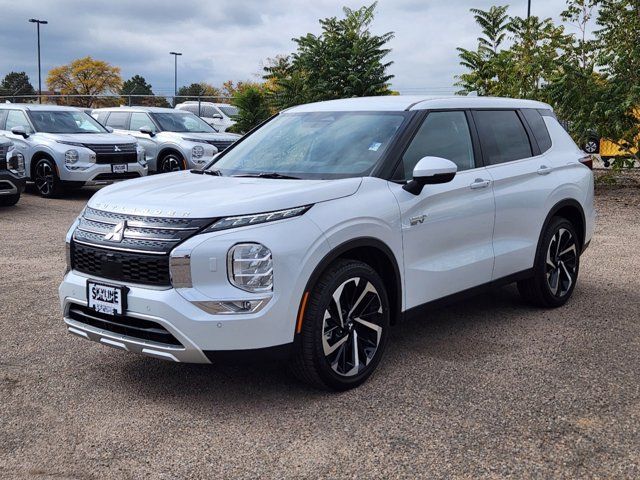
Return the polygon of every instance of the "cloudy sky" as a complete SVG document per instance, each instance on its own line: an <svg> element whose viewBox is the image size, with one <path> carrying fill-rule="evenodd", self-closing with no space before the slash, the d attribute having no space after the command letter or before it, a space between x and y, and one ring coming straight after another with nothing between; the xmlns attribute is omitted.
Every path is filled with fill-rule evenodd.
<svg viewBox="0 0 640 480"><path fill-rule="evenodd" d="M202 81L218 85L227 79L244 80L257 78L264 59L292 51L294 45L290 39L310 32L319 33L318 18L341 15L342 5L355 8L371 2L347 0L320 0L306 1L284 0L110 0L101 2L86 0L0 0L0 11L3 21L0 30L0 77L10 71L26 71L37 89L36 41L35 26L26 21L32 17L49 20L49 24L41 27L42 41L43 79L50 68L88 54L121 67L124 79L136 74L142 74L159 94L173 93L173 58L168 53L173 50L184 52L179 59L179 85ZM373 30L379 33L393 31L390 73L395 75L391 85L402 93L447 94L456 90L452 86L454 75L460 73L455 48L459 46L473 48L479 33L468 8L487 8L493 4L506 4L495 0L379 0ZM532 0L532 14L557 19L565 0ZM526 16L527 0L510 0L510 14Z"/></svg>

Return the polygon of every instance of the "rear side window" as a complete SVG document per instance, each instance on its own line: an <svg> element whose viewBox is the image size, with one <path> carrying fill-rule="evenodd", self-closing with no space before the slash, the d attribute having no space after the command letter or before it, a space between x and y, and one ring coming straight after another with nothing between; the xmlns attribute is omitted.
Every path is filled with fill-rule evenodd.
<svg viewBox="0 0 640 480"><path fill-rule="evenodd" d="M119 129L126 130L128 129L128 122L130 114L127 112L112 112L108 117L106 125L115 129Z"/></svg>
<svg viewBox="0 0 640 480"><path fill-rule="evenodd" d="M539 111L535 109L522 109L521 111L533 134L541 153L543 153L551 147L551 139L543 118Z"/></svg>
<svg viewBox="0 0 640 480"><path fill-rule="evenodd" d="M528 136L524 127L515 110L506 110L486 111L474 111L473 113L480 139L482 150L486 164L493 165L525 158L532 156L532 151Z"/></svg>
<svg viewBox="0 0 640 480"><path fill-rule="evenodd" d="M99 112L96 118L101 124L105 125L105 122L108 115L108 112Z"/></svg>

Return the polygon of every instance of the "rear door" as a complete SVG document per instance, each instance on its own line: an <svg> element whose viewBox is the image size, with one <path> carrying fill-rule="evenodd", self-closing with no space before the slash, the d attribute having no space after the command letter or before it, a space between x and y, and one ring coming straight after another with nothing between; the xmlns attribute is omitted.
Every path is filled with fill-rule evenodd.
<svg viewBox="0 0 640 480"><path fill-rule="evenodd" d="M474 133L469 127L467 112L459 110L429 112L403 155L399 170L393 178L408 180L412 179L412 171L418 160L426 156L435 156L449 159L458 165L458 172L450 183L425 186L420 195L414 195L402 189L402 185L395 183L389 184L398 201L401 210L404 260L406 307L410 308L490 281L493 267L492 239L494 216L494 199L489 175L480 163L477 144L474 140Z"/></svg>
<svg viewBox="0 0 640 480"><path fill-rule="evenodd" d="M485 165L493 183L496 207L493 247L495 254L494 280L529 269L533 266L534 258L541 227L546 216L546 202L553 189L554 166L543 150L547 150L552 145L544 123L536 109L525 112L513 109L501 110L474 110L473 115L477 128ZM530 125L534 125L539 132L540 142L534 135ZM540 120L545 131L538 130Z"/></svg>

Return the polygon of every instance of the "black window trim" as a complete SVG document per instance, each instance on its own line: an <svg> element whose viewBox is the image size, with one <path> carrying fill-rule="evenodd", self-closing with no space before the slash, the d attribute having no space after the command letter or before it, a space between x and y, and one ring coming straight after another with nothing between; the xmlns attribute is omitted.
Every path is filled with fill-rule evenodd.
<svg viewBox="0 0 640 480"><path fill-rule="evenodd" d="M531 133L530 139L531 137L538 148L538 154L533 156L541 155L545 153L550 150L553 146L553 140L544 120L543 121L543 125L549 139L551 146L543 151L538 142L538 140L533 132L533 130L522 110L531 110L535 111L539 114L541 118L547 116L555 118L555 114L550 110L546 110L531 108L529 109L525 108L521 108L520 112L522 116L523 123L530 129ZM544 111L548 112L545 114L541 113Z"/></svg>

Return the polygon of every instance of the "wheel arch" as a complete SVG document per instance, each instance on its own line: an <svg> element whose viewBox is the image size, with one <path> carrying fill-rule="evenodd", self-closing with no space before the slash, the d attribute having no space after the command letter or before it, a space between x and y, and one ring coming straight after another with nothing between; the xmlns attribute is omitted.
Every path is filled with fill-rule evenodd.
<svg viewBox="0 0 640 480"><path fill-rule="evenodd" d="M309 292L329 265L339 259L349 259L358 260L368 264L379 274L386 287L391 309L391 324L397 323L401 319L402 299L402 284L400 270L397 260L390 247L380 240L372 237L361 237L346 241L331 250L316 266L308 280L304 291Z"/></svg>
<svg viewBox="0 0 640 480"><path fill-rule="evenodd" d="M40 150L35 152L31 157L29 168L29 178L34 179L35 167L38 161L42 159L46 159L50 160L53 164L57 175L60 176L60 172L58 170L58 166L53 156L49 153L45 151Z"/></svg>
<svg viewBox="0 0 640 480"><path fill-rule="evenodd" d="M170 153L176 154L182 159L184 168L185 170L187 167L187 162L186 155L181 151L179 147L170 145L171 146L166 146L161 148L156 157L156 172L160 166L160 162L164 156Z"/></svg>
<svg viewBox="0 0 640 480"><path fill-rule="evenodd" d="M565 218L573 224L576 229L580 246L580 251L583 251L586 238L586 220L584 210L581 204L576 199L564 199L555 204L550 210L546 217L541 230L538 243L538 249L541 248L541 240L552 218L558 216Z"/></svg>

